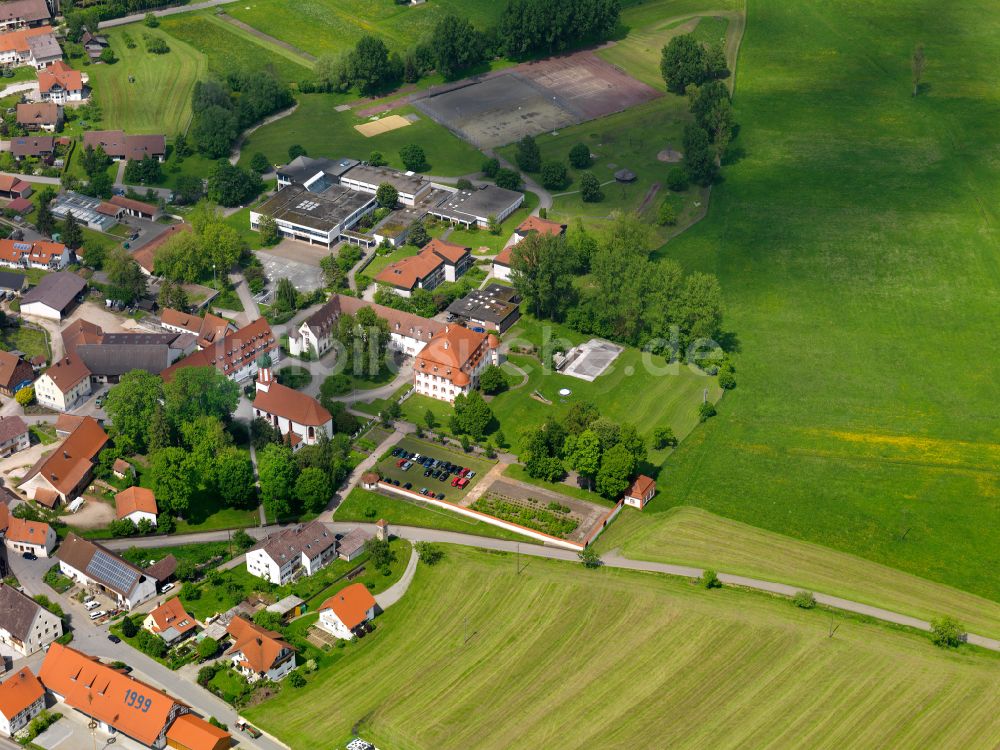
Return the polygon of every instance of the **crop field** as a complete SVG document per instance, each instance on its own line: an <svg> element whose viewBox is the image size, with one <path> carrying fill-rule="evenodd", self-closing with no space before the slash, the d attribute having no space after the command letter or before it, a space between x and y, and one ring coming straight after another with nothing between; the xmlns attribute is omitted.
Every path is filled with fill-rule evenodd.
<svg viewBox="0 0 1000 750"><path fill-rule="evenodd" d="M391 0L253 0L226 6L228 14L272 36L317 56L327 53L335 53L351 47L366 33L382 37L390 49L403 50L430 34L435 23L446 14L453 13L463 16L481 29L498 20L503 5L492 0L439 0L414 7L400 5Z"/></svg>
<svg viewBox="0 0 1000 750"><path fill-rule="evenodd" d="M350 649L333 670L322 670L300 690L284 690L274 699L246 710L247 718L295 748L317 747L330 738L349 735L352 729L377 745L395 748L627 747L644 748L760 747L764 746L992 748L1000 741L1000 684L996 657L978 652L945 653L934 648L926 637L817 611L798 610L785 601L731 589L708 591L681 580L621 571L588 571L576 564L521 558L519 575L515 555L446 546L444 560L434 567L420 565L405 598L376 620L377 631ZM840 626L833 639L826 637L831 619Z"/></svg>
<svg viewBox="0 0 1000 750"><path fill-rule="evenodd" d="M429 166L428 173L434 175L457 176L478 171L485 157L477 150L422 114L410 126L370 137L358 133L353 126L364 121L350 111L336 112L335 107L344 101L344 96L321 94L299 95L299 105L295 112L252 133L242 148L241 163L244 167L255 152L263 152L271 163L287 163L289 146L296 144L303 146L310 156L335 158L343 156L364 159L373 151L380 151L392 167L404 169L398 153L401 147L410 143L419 145L424 149ZM405 108L396 112L405 115L413 110Z"/></svg>
<svg viewBox="0 0 1000 750"><path fill-rule="evenodd" d="M168 16L161 19L161 28L175 38L182 40L206 56L209 70L220 76L234 70L264 70L272 73L276 78L285 82L297 82L311 77L311 67L308 61L280 47L269 43L217 18L212 13L194 13Z"/></svg>
<svg viewBox="0 0 1000 750"><path fill-rule="evenodd" d="M128 133L165 133L168 138L186 129L191 114L190 101L194 83L205 76L208 68L205 57L194 48L158 29L150 29L141 24L134 24L105 31L119 61L111 65L91 65L86 69L103 115L101 127L124 130ZM148 53L143 42L143 34L163 37L171 51L161 55ZM126 35L134 39L135 47L130 50L125 43Z"/></svg>
<svg viewBox="0 0 1000 750"><path fill-rule="evenodd" d="M699 508L681 507L666 508L656 498L641 512L627 508L599 539L600 550L620 548L623 554L634 559L657 560L703 567L785 583L870 604L927 620L946 614L953 616L974 633L1000 638L1000 604L848 554L720 517Z"/></svg>
<svg viewBox="0 0 1000 750"><path fill-rule="evenodd" d="M828 546L999 601L1000 527L1000 423L997 419L1000 344L995 336L1000 284L1000 161L988 156L999 149L995 119L1000 91L990 84L1000 49L1000 9L991 4L941 6L928 0L877 0L868 4L764 0L751 3L736 83L735 106L743 155L714 190L707 217L660 251L689 267L718 273L727 304L726 325L738 343L737 387L720 405L720 416L695 432L668 460L662 505L696 505L745 523ZM927 41L929 62L920 96L912 97L910 54L917 41Z"/></svg>

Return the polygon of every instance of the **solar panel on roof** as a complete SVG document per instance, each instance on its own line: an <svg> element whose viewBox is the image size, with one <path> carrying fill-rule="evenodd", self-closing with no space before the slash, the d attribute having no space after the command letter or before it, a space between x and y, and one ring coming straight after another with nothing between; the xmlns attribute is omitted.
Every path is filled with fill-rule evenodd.
<svg viewBox="0 0 1000 750"><path fill-rule="evenodd" d="M18 250L26 251L31 249L31 245L29 244L15 242L13 246Z"/></svg>
<svg viewBox="0 0 1000 750"><path fill-rule="evenodd" d="M139 577L138 572L126 565L122 560L109 555L101 550L96 550L86 570L90 576L121 592L130 592Z"/></svg>

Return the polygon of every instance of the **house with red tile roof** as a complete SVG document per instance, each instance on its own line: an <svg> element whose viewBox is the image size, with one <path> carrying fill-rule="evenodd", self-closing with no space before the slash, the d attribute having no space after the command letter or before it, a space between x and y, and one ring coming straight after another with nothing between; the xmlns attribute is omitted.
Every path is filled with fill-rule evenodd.
<svg viewBox="0 0 1000 750"><path fill-rule="evenodd" d="M26 362L22 357L7 351L0 351L0 394L5 396L12 397L21 389L32 384L34 377L34 371L30 363Z"/></svg>
<svg viewBox="0 0 1000 750"><path fill-rule="evenodd" d="M354 638L356 629L375 617L376 601L365 585L361 583L354 583L327 599L319 608L318 626L338 638L349 640Z"/></svg>
<svg viewBox="0 0 1000 750"><path fill-rule="evenodd" d="M35 382L35 390L36 398L41 405L59 411L65 411L75 408L81 400L85 400L91 393L91 371L79 356L68 355L53 363Z"/></svg>
<svg viewBox="0 0 1000 750"><path fill-rule="evenodd" d="M68 502L83 491L92 477L97 456L110 439L97 421L90 417L84 417L66 440L48 455L41 458L30 470L20 485L20 490L32 498L46 492L54 493L59 501Z"/></svg>
<svg viewBox="0 0 1000 750"><path fill-rule="evenodd" d="M159 636L169 645L173 644L194 633L197 626L197 622L194 617L186 612L181 601L177 596L161 604L150 612L143 621L143 628Z"/></svg>
<svg viewBox="0 0 1000 750"><path fill-rule="evenodd" d="M158 510L154 493L149 489L137 486L132 486L116 494L115 499L117 519L128 519L137 525L144 519L156 527Z"/></svg>
<svg viewBox="0 0 1000 750"><path fill-rule="evenodd" d="M466 272L473 262L470 248L434 238L417 255L401 259L387 266L375 278L378 283L384 284L401 296L409 297L417 288L431 290L446 281L454 281Z"/></svg>
<svg viewBox="0 0 1000 750"><path fill-rule="evenodd" d="M0 734L9 737L27 726L29 722L43 710L45 705L45 688L29 667L24 667L0 684Z"/></svg>
<svg viewBox="0 0 1000 750"><path fill-rule="evenodd" d="M16 452L27 449L30 445L30 437L27 424L17 415L0 417L0 457L7 457Z"/></svg>
<svg viewBox="0 0 1000 750"><path fill-rule="evenodd" d="M0 64L11 66L31 65L38 70L59 60L63 55L52 26L44 25L36 27L22 27L0 33Z"/></svg>
<svg viewBox="0 0 1000 750"><path fill-rule="evenodd" d="M511 277L512 248L530 234L538 234L556 236L564 234L568 225L535 216L529 216L515 229L505 246L492 262L494 277L500 280L509 281Z"/></svg>
<svg viewBox="0 0 1000 750"><path fill-rule="evenodd" d="M161 377L168 382L178 370L185 367L212 366L235 382L242 382L256 375L260 366L260 359L268 355L273 365L280 360L280 344L266 319L262 317L234 332L230 332L210 346L192 354L176 363L162 372Z"/></svg>
<svg viewBox="0 0 1000 750"><path fill-rule="evenodd" d="M160 323L162 327L169 331L180 333L188 333L196 337L198 349L203 349L208 347L231 332L236 332L236 327L231 321L211 313L206 313L203 317L169 308L160 309Z"/></svg>
<svg viewBox="0 0 1000 750"><path fill-rule="evenodd" d="M233 644L227 652L234 667L240 673L251 683L265 678L275 682L280 681L295 667L295 649L278 633L265 629L241 616L236 616L230 621L226 632L231 636Z"/></svg>
<svg viewBox="0 0 1000 750"><path fill-rule="evenodd" d="M317 400L308 395L279 383L274 379L270 368L260 368L257 375L256 392L253 403L254 418L264 418L284 436L289 435L292 449L296 450L303 445L313 445L319 442L321 435L333 437L332 416Z"/></svg>
<svg viewBox="0 0 1000 750"><path fill-rule="evenodd" d="M192 714L188 713L177 718L169 728L166 734L167 746L176 750L229 750L232 743L232 737L228 732Z"/></svg>
<svg viewBox="0 0 1000 750"><path fill-rule="evenodd" d="M626 492L624 496L624 504L637 508L641 510L654 497L656 490L655 481L650 477L643 475L639 475Z"/></svg>
<svg viewBox="0 0 1000 750"><path fill-rule="evenodd" d="M50 102L60 105L70 102L82 101L86 98L85 86L86 80L81 72L72 68L64 62L60 60L38 71L37 76L38 80L40 97L43 102Z"/></svg>
<svg viewBox="0 0 1000 750"><path fill-rule="evenodd" d="M102 731L113 734L119 732L145 746L159 749L167 746L166 736L168 729L175 720L190 711L189 707L160 690L69 646L52 643L41 666L39 676L44 686L67 706L93 719Z"/></svg>
<svg viewBox="0 0 1000 750"><path fill-rule="evenodd" d="M59 270L66 267L71 261L71 251L62 243L41 240L32 242L7 239L0 239L0 265L12 268L31 268L48 271Z"/></svg>
<svg viewBox="0 0 1000 750"><path fill-rule="evenodd" d="M413 368L415 390L419 394L453 403L457 394L467 394L477 386L480 373L491 364L499 364L499 341L493 334L479 333L459 325L446 325L415 357Z"/></svg>
<svg viewBox="0 0 1000 750"><path fill-rule="evenodd" d="M8 548L17 554L32 553L39 557L46 558L54 551L57 541L57 535L50 525L46 523L27 520L11 515L8 521L8 525L5 537L5 543Z"/></svg>

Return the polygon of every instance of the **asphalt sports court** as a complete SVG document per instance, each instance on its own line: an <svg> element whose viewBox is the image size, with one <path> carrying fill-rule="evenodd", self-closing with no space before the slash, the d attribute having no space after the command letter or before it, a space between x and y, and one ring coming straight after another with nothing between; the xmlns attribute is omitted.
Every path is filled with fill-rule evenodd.
<svg viewBox="0 0 1000 750"><path fill-rule="evenodd" d="M660 92L628 75L620 69L587 51L521 64L503 73L428 95L414 103L427 115L479 148L493 148L511 143L525 136L548 132L618 112L660 96Z"/></svg>
<svg viewBox="0 0 1000 750"><path fill-rule="evenodd" d="M570 360L562 370L562 374L574 377L591 382L606 371L623 350L623 348L610 342L599 339L592 339L574 348L570 355Z"/></svg>

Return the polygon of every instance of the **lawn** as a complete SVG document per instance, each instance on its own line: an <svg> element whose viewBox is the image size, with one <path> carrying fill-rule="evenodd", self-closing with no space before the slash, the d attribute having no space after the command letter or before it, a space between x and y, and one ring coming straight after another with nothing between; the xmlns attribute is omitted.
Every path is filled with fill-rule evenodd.
<svg viewBox="0 0 1000 750"><path fill-rule="evenodd" d="M272 73L277 79L287 83L296 82L310 78L312 73L309 61L287 50L252 35L220 19L210 12L201 12L168 16L161 19L161 28L173 37L181 40L205 55L210 72L222 76L234 70L247 71L266 71Z"/></svg>
<svg viewBox="0 0 1000 750"><path fill-rule="evenodd" d="M320 671L303 690L284 690L276 698L246 710L245 717L293 747L317 747L352 730L380 746L397 748L624 747L760 747L764 746L993 748L1000 740L997 659L992 655L964 649L956 653L936 650L925 636L820 611L798 610L786 601L734 589L709 591L682 580L625 571L588 571L575 564L533 558L517 573L515 555L446 546L444 559L434 567L420 565L406 597L376 620L377 630L338 661L336 669ZM833 639L826 638L830 621L840 626Z"/></svg>
<svg viewBox="0 0 1000 750"><path fill-rule="evenodd" d="M257 509L238 509L225 507L220 498L207 491L196 490L191 500L187 518L177 521L175 533L186 533L222 529L251 527L259 524L259 517ZM149 470L141 466L137 466L137 470L140 486L151 488Z"/></svg>
<svg viewBox="0 0 1000 750"><path fill-rule="evenodd" d="M655 499L641 512L627 508L600 538L599 549L603 551L621 548L623 554L633 559L664 560L781 582L878 606L927 620L946 614L953 616L976 634L1000 637L1000 604L854 556L726 519L698 508L686 507L667 508Z"/></svg>
<svg viewBox="0 0 1000 750"><path fill-rule="evenodd" d="M271 163L287 163L289 147L296 144L303 146L310 156L317 157L366 159L373 150L381 151L391 167L404 168L397 152L406 144L418 144L424 149L429 166L426 172L433 175L456 176L478 171L485 157L479 151L421 113L418 120L411 125L368 138L360 134L353 126L365 122L350 111L337 112L334 108L345 100L343 96L323 94L303 94L298 97L299 105L293 114L260 128L249 136L242 149L241 164L245 167L255 152L263 152ZM404 116L417 111L407 106L392 112Z"/></svg>
<svg viewBox="0 0 1000 750"><path fill-rule="evenodd" d="M443 493L447 501L458 504L495 464L495 462L458 451L454 451L441 445L405 436L396 446L405 450L436 459L449 461L476 472L475 476L463 490L450 485L454 475L444 482L424 475L425 468L415 463L407 472L397 466L398 458L388 456L377 464L378 471L384 479L396 479L402 484L410 482L416 492L423 487L433 490L435 494Z"/></svg>
<svg viewBox="0 0 1000 750"><path fill-rule="evenodd" d="M1000 8L938 5L927 0L880 0L865 5L770 1L751 3L734 98L743 159L728 168L713 194L707 218L662 249L688 268L718 273L726 301L726 324L738 345L737 387L720 405L720 415L685 441L667 462L662 505L695 505L730 518L847 552L991 599L1000 601L1000 526L996 523L1000 483L1000 422L996 421L1000 347L995 333L998 306L1000 162L982 156L997 149L995 118L1000 90L989 85L1000 49ZM928 41L927 89L913 98L909 57L916 40Z"/></svg>
<svg viewBox="0 0 1000 750"><path fill-rule="evenodd" d="M447 13L457 13L482 29L496 22L503 6L493 0L439 0L415 7L402 6L392 0L256 0L227 6L226 13L270 35L316 56L343 51L352 46L365 34L373 34L382 38L391 50L403 51L430 34L435 23Z"/></svg>
<svg viewBox="0 0 1000 750"><path fill-rule="evenodd" d="M22 352L28 360L40 355L47 359L51 358L47 334L44 329L31 327L25 324L19 326L0 329L0 349L7 351L17 350Z"/></svg>
<svg viewBox="0 0 1000 750"><path fill-rule="evenodd" d="M91 65L86 68L96 101L100 104L103 116L100 127L107 129L122 129L129 133L165 133L169 138L186 129L191 115L190 102L194 82L205 77L208 69L205 57L194 48L158 29L150 29L139 23L104 31L118 60L114 65ZM146 52L143 39L144 33L165 38L171 51L160 56ZM125 34L130 35L137 45L132 49L126 47ZM135 77L134 83L129 83L129 76Z"/></svg>
<svg viewBox="0 0 1000 750"><path fill-rule="evenodd" d="M420 251L416 246L404 244L398 247L394 248L387 254L378 254L364 270L364 274L373 278L389 265L405 258L414 256Z"/></svg>
<svg viewBox="0 0 1000 750"><path fill-rule="evenodd" d="M495 254L500 252L517 226L537 209L539 204L539 197L534 193L526 190L523 204L502 222L500 231L497 235L482 229L465 229L458 227L453 227L443 222L435 222L435 226L429 228L431 236L440 237L450 228L452 228L445 241L471 247L474 253L478 253L482 247L487 249L483 254Z"/></svg>
<svg viewBox="0 0 1000 750"><path fill-rule="evenodd" d="M468 534L526 542L524 537L483 522L425 504L415 499L411 501L399 496L390 496L356 487L335 510L335 521L354 521L370 523L382 517L390 522L390 532L394 526L409 526L438 529Z"/></svg>

